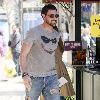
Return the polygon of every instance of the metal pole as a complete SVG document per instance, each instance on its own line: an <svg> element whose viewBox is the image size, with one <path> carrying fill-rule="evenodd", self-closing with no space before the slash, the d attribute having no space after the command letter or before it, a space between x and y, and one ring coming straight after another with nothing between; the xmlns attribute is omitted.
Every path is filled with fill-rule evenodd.
<svg viewBox="0 0 100 100"><path fill-rule="evenodd" d="M79 0L75 0L75 41L81 41L81 1ZM76 100L82 100L83 99L82 96L82 87L83 89L82 84L83 84L82 81L83 77L82 76L82 71L78 70L76 70Z"/></svg>

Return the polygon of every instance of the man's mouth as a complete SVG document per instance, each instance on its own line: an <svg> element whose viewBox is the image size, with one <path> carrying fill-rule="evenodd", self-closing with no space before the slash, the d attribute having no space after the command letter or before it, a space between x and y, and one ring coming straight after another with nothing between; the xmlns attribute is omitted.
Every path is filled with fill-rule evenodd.
<svg viewBox="0 0 100 100"><path fill-rule="evenodd" d="M53 20L51 21L57 23L57 20Z"/></svg>

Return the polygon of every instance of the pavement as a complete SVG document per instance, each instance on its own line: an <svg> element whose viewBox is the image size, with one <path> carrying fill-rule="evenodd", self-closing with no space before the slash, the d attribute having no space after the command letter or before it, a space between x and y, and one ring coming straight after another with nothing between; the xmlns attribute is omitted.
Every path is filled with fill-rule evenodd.
<svg viewBox="0 0 100 100"><path fill-rule="evenodd" d="M22 80L21 76L16 76L18 77L9 78L8 81L0 81L0 100L25 100L25 88L23 83Z"/></svg>

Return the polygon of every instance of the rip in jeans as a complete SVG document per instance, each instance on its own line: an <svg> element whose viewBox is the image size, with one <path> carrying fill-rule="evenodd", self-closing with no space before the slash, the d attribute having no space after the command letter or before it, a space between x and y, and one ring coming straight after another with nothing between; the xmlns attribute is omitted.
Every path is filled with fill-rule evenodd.
<svg viewBox="0 0 100 100"><path fill-rule="evenodd" d="M54 88L50 90L50 93L53 94L58 94L59 93L59 89L55 88Z"/></svg>

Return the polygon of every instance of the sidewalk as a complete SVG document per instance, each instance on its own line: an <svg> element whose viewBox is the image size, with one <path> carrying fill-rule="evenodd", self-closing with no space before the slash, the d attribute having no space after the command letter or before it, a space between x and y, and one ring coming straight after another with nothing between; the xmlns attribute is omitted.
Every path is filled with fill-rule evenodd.
<svg viewBox="0 0 100 100"><path fill-rule="evenodd" d="M25 98L25 88L22 81L21 76L17 76L19 77L10 78L8 81L0 81L0 100L25 100L24 96Z"/></svg>

